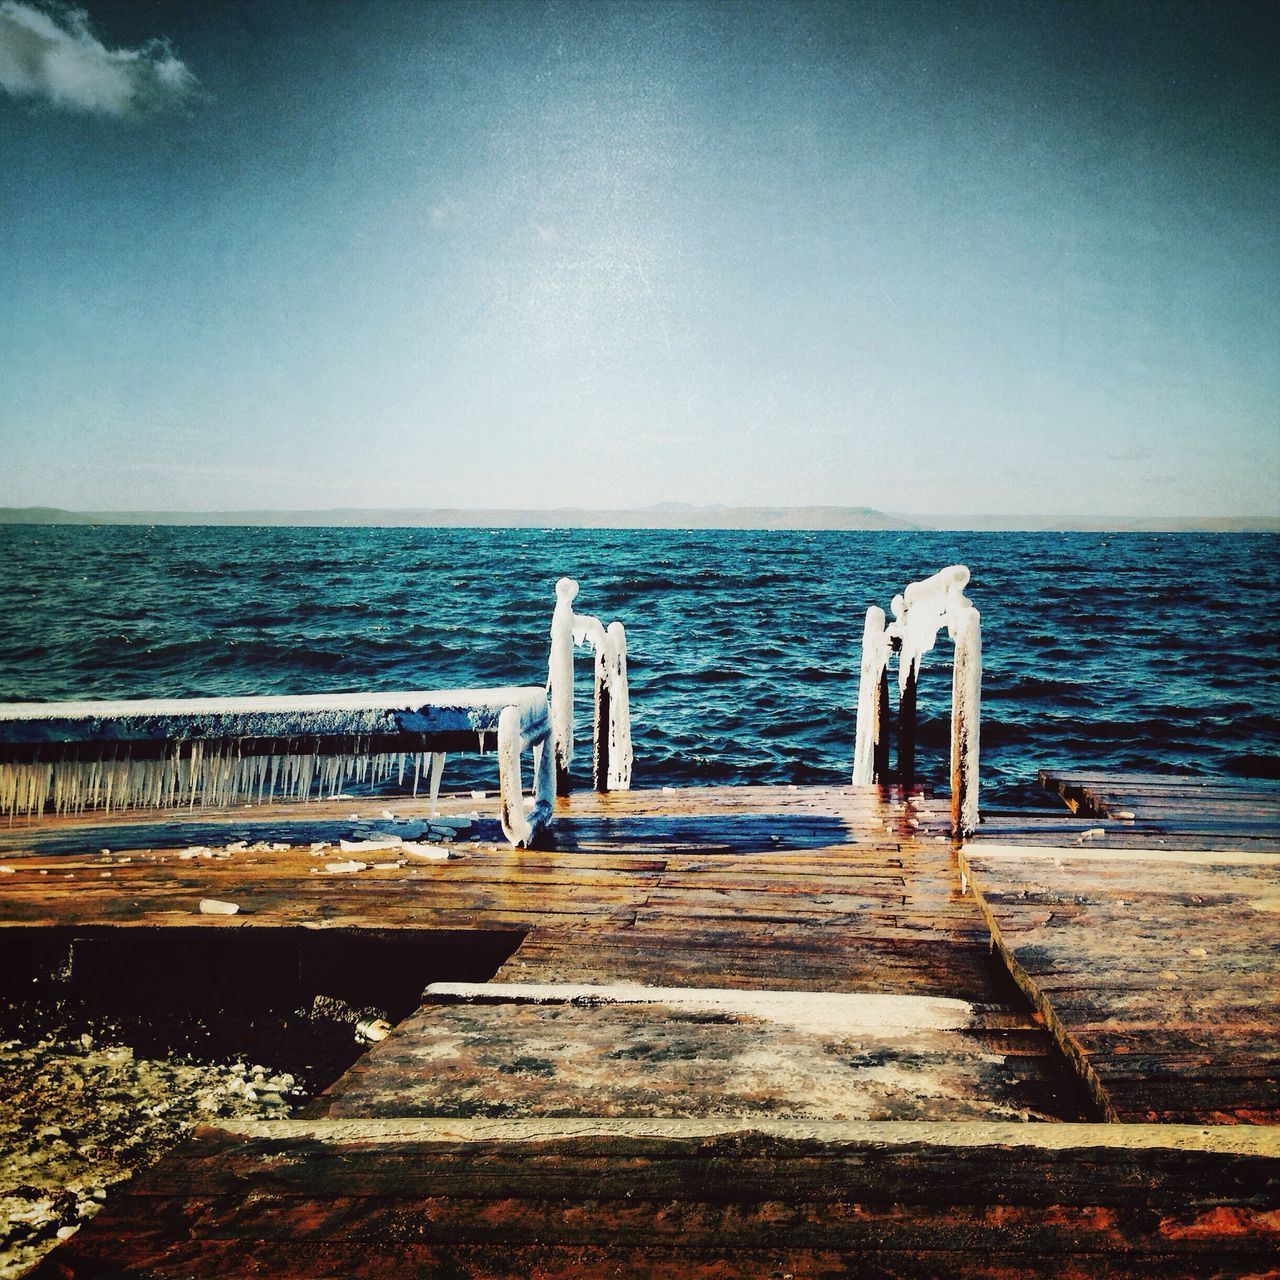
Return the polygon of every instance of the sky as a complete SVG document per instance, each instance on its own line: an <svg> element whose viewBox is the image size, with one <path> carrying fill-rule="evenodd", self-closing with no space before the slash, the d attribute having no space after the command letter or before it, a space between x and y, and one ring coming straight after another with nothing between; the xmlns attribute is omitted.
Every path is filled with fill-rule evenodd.
<svg viewBox="0 0 1280 1280"><path fill-rule="evenodd" d="M870 506L897 513L1280 516L1280 6L1274 3L818 2L295 0L86 0L86 5L0 1L0 505L98 510L371 507L631 507L659 503Z"/></svg>

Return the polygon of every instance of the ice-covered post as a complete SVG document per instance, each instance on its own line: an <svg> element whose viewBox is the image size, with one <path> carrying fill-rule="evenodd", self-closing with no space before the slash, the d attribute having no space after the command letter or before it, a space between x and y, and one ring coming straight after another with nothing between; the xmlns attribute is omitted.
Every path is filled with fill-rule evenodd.
<svg viewBox="0 0 1280 1280"><path fill-rule="evenodd" d="M873 605L866 612L862 645L852 777L852 785L869 785L875 782L876 750L881 729L881 700L884 691L889 649L885 628L885 614L883 609Z"/></svg>
<svg viewBox="0 0 1280 1280"><path fill-rule="evenodd" d="M890 781L890 743L892 719L888 670L887 663L881 674L880 686L877 696L877 724L874 754L874 780L882 785Z"/></svg>
<svg viewBox="0 0 1280 1280"><path fill-rule="evenodd" d="M951 764L953 834L958 838L972 833L978 825L978 779L981 666L980 616L964 593L971 574L965 565L953 565L907 587L892 603L893 621L886 626L883 610L869 607L864 630L852 782L862 785L889 780L889 713L886 669L891 651L898 654L898 783L908 788L914 779L917 685L920 659L933 648L943 625L955 646L953 677Z"/></svg>
<svg viewBox="0 0 1280 1280"><path fill-rule="evenodd" d="M953 835L958 839L971 835L978 826L981 657L980 615L977 609L970 606L958 611L959 615L951 625L954 646L951 753L951 818Z"/></svg>
<svg viewBox="0 0 1280 1280"><path fill-rule="evenodd" d="M500 784L500 821L504 833L510 841L520 847L529 847L550 820L554 801L554 765L549 753L551 746L549 738L534 742L526 739L522 730L520 711L513 705L501 710L498 728L498 757ZM534 765L532 808L527 813L524 806L521 755L526 745L532 746Z"/></svg>
<svg viewBox="0 0 1280 1280"><path fill-rule="evenodd" d="M898 720L898 776L900 785L907 791L913 785L914 779L917 718L917 694L918 672L912 669L909 673L900 693Z"/></svg>
<svg viewBox="0 0 1280 1280"><path fill-rule="evenodd" d="M594 616L574 614L574 640L591 643L595 654L593 737L593 788L599 792L629 789L632 759L630 733L625 631L621 623L614 621L607 629Z"/></svg>
<svg viewBox="0 0 1280 1280"><path fill-rule="evenodd" d="M554 761L555 795L568 795L570 787L569 767L573 757L574 683L573 655L574 643L574 620L573 601L579 590L578 582L564 576L556 584L557 601L552 618L548 684Z"/></svg>
<svg viewBox="0 0 1280 1280"><path fill-rule="evenodd" d="M578 583L563 577L557 584L557 604L552 623L549 680L557 794L569 793L569 765L573 756L573 645L589 642L594 650L593 786L596 791L627 790L630 785L632 763L625 630L616 620L606 629L597 617L576 614L571 605L578 592Z"/></svg>
<svg viewBox="0 0 1280 1280"><path fill-rule="evenodd" d="M593 730L593 787L598 792L630 789L631 752L626 662L626 639L623 624L614 620L605 631L603 644L596 644L595 710Z"/></svg>

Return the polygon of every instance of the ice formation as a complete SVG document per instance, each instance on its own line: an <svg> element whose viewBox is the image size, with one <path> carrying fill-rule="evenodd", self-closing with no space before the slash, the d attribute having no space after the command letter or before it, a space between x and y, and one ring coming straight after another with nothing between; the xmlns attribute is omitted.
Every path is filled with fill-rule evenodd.
<svg viewBox="0 0 1280 1280"><path fill-rule="evenodd" d="M566 776L573 757L574 676L573 655L575 636L573 601L579 591L579 583L564 576L556 584L557 601L552 619L548 682L552 736L557 770Z"/></svg>
<svg viewBox="0 0 1280 1280"><path fill-rule="evenodd" d="M200 914L224 915L236 915L240 909L238 904L210 898L204 898L199 901L199 910Z"/></svg>
<svg viewBox="0 0 1280 1280"><path fill-rule="evenodd" d="M174 742L164 755L154 758L134 759L127 744L113 744L92 758L79 758L70 750L64 759L0 762L0 812L9 817L44 813L78 814L90 809L109 811L138 808L170 808L185 805L226 806L247 801L260 804L285 799L330 798L352 783L377 784L396 778L401 783L411 762L417 778L429 753L369 752L357 741L350 752L333 754L284 750L269 754L243 754L240 740L202 741Z"/></svg>
<svg viewBox="0 0 1280 1280"><path fill-rule="evenodd" d="M981 653L980 614L963 592L971 577L967 566L952 565L925 579L911 584L890 603L894 620L886 625L884 611L874 606L867 610L863 636L852 781L857 786L876 782L875 756L883 723L887 718L884 681L891 653L898 653L897 681L900 698L907 696L918 676L921 658L932 650L944 625L955 646L953 671L951 766L954 823L958 834L972 832L977 825Z"/></svg>
<svg viewBox="0 0 1280 1280"><path fill-rule="evenodd" d="M929 578L909 585L890 605L896 621L888 628L889 638L898 637L901 642L898 667L899 693L905 691L909 680L917 675L921 658L933 649L939 630L945 625L951 638L955 641L958 628L967 612L975 608L963 592L971 573L965 565L954 565L940 571Z"/></svg>
<svg viewBox="0 0 1280 1280"><path fill-rule="evenodd" d="M604 777L595 779L598 790L629 790L633 759L630 728L625 629L617 620L605 627L595 616L577 614L572 607L579 590L578 582L566 577L556 582L557 603L552 621L548 683L556 775L563 787L573 755L574 690L573 647L590 643L595 655L596 712L599 719L603 704L608 723L595 725L597 773L602 758L608 762Z"/></svg>
<svg viewBox="0 0 1280 1280"><path fill-rule="evenodd" d="M578 584L566 578L557 582L548 688L517 687L402 692L0 705L0 815L77 814L87 810L227 805L342 796L349 785L375 786L393 779L403 787L409 778L416 797L426 772L434 816L447 752L477 746L482 755L496 737L503 830L514 843L528 844L550 817L559 768L566 780L573 739L573 646L590 642L596 654L596 774L600 789L627 789L632 765L624 629L572 611ZM526 814L521 789L521 756L527 748L534 752L534 796Z"/></svg>
<svg viewBox="0 0 1280 1280"><path fill-rule="evenodd" d="M519 729L517 708L509 707L502 712L499 727L500 820L504 833L512 843L527 848L540 829L550 821L555 795L555 772L549 736L536 743L524 739ZM528 813L525 808L521 771L521 757L525 746L532 746L534 763L534 792Z"/></svg>
<svg viewBox="0 0 1280 1280"><path fill-rule="evenodd" d="M233 698L0 705L0 813L7 816L187 806L214 806L340 796L348 786L412 781L415 795L425 771L429 770L433 805L438 793L445 752L430 749L441 740L459 744L472 736L483 751L486 734L497 729L504 711L522 747L542 741L550 733L545 690L527 687L388 694L334 694L315 697Z"/></svg>

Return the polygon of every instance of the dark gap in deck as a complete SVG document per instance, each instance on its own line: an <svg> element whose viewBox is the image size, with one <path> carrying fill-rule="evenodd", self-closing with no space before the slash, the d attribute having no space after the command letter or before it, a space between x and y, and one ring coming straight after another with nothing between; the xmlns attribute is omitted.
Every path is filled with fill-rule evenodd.
<svg viewBox="0 0 1280 1280"><path fill-rule="evenodd" d="M1074 1064L1053 1039L1034 1004L1015 979L1002 955L992 941L983 944L986 971L998 1000L1013 1013L1022 1016L1042 1034L1050 1050L1045 1058L1046 1082L1044 1091L1055 1099L1058 1118L1067 1121L1100 1122L1106 1118Z"/></svg>
<svg viewBox="0 0 1280 1280"><path fill-rule="evenodd" d="M0 1037L28 1040L55 1032L65 1038L104 1032L146 1058L179 1055L204 1061L265 1060L294 1073L314 1095L344 1074L369 1045L354 1034L358 1018L383 1016L397 1023L417 1008L422 987L434 981L486 982L520 945L525 933L513 930L341 930L241 926L230 930L183 926L159 930L115 926L15 927L0 930Z"/></svg>

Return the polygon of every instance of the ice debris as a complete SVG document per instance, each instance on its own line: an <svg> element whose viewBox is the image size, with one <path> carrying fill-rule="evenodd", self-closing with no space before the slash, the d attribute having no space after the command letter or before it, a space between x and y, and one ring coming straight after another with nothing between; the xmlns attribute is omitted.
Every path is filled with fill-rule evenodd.
<svg viewBox="0 0 1280 1280"><path fill-rule="evenodd" d="M200 914L219 915L233 915L238 913L240 909L239 904L208 898L200 899L199 910Z"/></svg>
<svg viewBox="0 0 1280 1280"><path fill-rule="evenodd" d="M405 842L400 847L402 851L420 859L431 861L447 861L453 856L448 848L436 845L413 842Z"/></svg>

